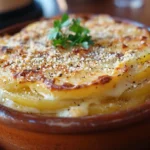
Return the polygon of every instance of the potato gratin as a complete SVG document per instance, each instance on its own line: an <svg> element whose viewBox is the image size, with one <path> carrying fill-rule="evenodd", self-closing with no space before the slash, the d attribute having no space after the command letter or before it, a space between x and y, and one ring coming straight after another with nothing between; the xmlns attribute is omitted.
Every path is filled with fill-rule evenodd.
<svg viewBox="0 0 150 150"><path fill-rule="evenodd" d="M29 25L18 33L12 36L6 35L0 38L0 104L19 111L47 115L69 117L75 117L99 114L105 114L137 107L150 99L150 34L148 30L137 27L132 24L119 21L115 21L115 19L106 15L98 15L94 16L80 17L82 26L88 28L94 44L87 49L80 46L77 46L70 48L57 47L53 46L51 40L48 39L49 30L53 27L53 23L55 19L43 20L37 22ZM71 16L71 18L77 18L76 14ZM67 33L69 29L65 28L63 30Z"/></svg>

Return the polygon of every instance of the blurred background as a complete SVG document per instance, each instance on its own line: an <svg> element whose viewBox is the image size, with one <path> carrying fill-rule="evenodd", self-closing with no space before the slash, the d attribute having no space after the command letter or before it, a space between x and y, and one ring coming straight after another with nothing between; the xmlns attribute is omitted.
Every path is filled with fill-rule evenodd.
<svg viewBox="0 0 150 150"><path fill-rule="evenodd" d="M67 12L68 13L102 13L109 14L115 16L134 20L142 23L148 26L150 26L150 0L0 0L0 28L4 28L10 25L14 24L28 20L33 20L37 18L43 17L49 17Z"/></svg>

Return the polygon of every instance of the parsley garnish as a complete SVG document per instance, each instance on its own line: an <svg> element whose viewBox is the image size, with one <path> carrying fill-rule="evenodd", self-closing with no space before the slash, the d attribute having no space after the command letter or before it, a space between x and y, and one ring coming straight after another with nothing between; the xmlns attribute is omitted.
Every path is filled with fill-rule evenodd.
<svg viewBox="0 0 150 150"><path fill-rule="evenodd" d="M55 20L54 22L54 26L50 31L49 35L49 39L52 40L52 44L56 47L70 48L71 47L77 46L81 46L88 50L89 46L93 44L93 42L90 35L89 34L90 31L86 28L80 25L80 19L73 19L71 20L67 14L64 14L61 19L62 20ZM63 29L66 28L68 29L68 33L64 32Z"/></svg>

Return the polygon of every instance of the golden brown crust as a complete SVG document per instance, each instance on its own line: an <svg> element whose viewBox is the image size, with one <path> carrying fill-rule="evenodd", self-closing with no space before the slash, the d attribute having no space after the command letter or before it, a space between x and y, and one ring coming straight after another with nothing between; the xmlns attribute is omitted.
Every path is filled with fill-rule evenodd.
<svg viewBox="0 0 150 150"><path fill-rule="evenodd" d="M55 84L55 81L47 80L48 79L44 80L44 82L47 86L49 88L53 90L57 90L55 89L60 90L67 90L74 89L78 89L89 86L85 84L79 85L75 85L68 83L64 83L64 84L60 86ZM102 85L110 82L112 78L110 76L104 75L106 76L101 76L96 80L92 82L92 85L101 84Z"/></svg>
<svg viewBox="0 0 150 150"><path fill-rule="evenodd" d="M76 47L71 50L67 50L62 48L54 48L51 43L47 38L48 30L52 27L54 19L57 19L61 17L56 17L52 19L33 24L26 28L25 28L19 33L7 39L2 39L7 43L0 47L0 56L6 56L6 58L0 60L0 64L3 69L11 72L12 76L14 80L19 80L19 83L31 82L35 82L39 81L44 83L49 89L55 89L59 90L70 89L76 89L97 84L101 84L101 85L109 83L113 78L113 76L117 76L131 71L130 67L125 65L120 65L124 62L133 55L141 51L146 48L150 48L150 38L149 33L146 29L142 29L127 23L121 21L117 21L109 16L79 15L72 15L72 17L82 17L82 24L88 27L91 31L92 36L95 44L87 50L86 50L81 47ZM131 31L131 34L128 30L128 27ZM101 33L105 35L96 35ZM79 82L74 82L75 80L79 80ZM138 46L135 45L140 42ZM118 72L116 73L112 74L112 72ZM103 30L105 28L106 32ZM131 48L133 50L130 52ZM118 65L113 65L118 63Z"/></svg>

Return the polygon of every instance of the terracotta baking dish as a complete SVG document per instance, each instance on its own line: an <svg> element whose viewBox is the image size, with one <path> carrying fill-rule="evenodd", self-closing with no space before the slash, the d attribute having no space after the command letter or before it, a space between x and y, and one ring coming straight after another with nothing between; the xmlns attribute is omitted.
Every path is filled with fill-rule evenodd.
<svg viewBox="0 0 150 150"><path fill-rule="evenodd" d="M106 115L87 116L87 117L72 118L46 117L33 114L29 114L15 111L9 108L0 105L0 149L9 150L72 150L129 150L141 150L150 149L150 101L148 101L140 107L124 111ZM0 35L8 33L11 34L15 33L31 22L26 22L26 23L15 25L14 26L1 31L0 30Z"/></svg>

